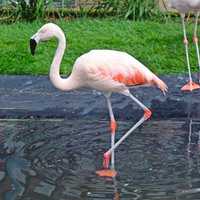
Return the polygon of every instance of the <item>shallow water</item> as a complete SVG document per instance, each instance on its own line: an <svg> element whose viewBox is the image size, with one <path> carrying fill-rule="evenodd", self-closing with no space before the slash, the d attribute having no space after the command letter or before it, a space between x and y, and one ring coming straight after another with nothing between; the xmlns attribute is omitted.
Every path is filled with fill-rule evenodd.
<svg viewBox="0 0 200 200"><path fill-rule="evenodd" d="M180 200L195 200L200 199L200 142L199 138L200 130L200 121L191 120L183 121L178 120L170 121L148 121L140 128L135 131L116 151L116 169L118 172L116 179L96 177L95 171L102 168L102 156L106 149L110 147L110 136L108 128L108 122L104 121L82 121L44 120L31 120L19 121L11 120L9 121L0 121L0 199L11 200L19 199L28 200L96 200L100 199L113 200ZM132 122L119 122L119 127L117 135L118 140L127 129L131 127Z"/></svg>

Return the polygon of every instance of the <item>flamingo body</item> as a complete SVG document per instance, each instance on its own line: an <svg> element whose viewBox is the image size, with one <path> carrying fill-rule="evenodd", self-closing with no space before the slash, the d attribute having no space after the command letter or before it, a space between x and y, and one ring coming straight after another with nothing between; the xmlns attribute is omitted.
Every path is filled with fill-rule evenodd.
<svg viewBox="0 0 200 200"><path fill-rule="evenodd" d="M173 8L178 10L181 13L186 13L190 11L196 11L200 10L200 0L168 0L169 4L169 6Z"/></svg>
<svg viewBox="0 0 200 200"><path fill-rule="evenodd" d="M130 55L124 52L117 51L111 50L93 50L79 57L76 61L73 68L71 76L74 77L79 77L80 85L93 88L101 91L110 92L122 92L129 87L137 85L154 85L158 86L161 90L165 91L165 84L140 62Z"/></svg>
<svg viewBox="0 0 200 200"><path fill-rule="evenodd" d="M66 42L64 33L56 24L49 23L40 28L37 33L33 35L30 41L31 53L34 54L37 43L48 40L53 37L58 38L58 46L50 70L50 79L53 85L57 88L64 91L68 91L83 87L88 87L102 91L105 95L107 102L110 118L111 140L111 148L104 155L103 166L108 169L110 160L111 160L111 170L96 171L99 176L116 176L116 173L114 169L114 151L132 132L151 116L151 111L141 102L131 94L128 88L132 86L141 85L155 85L165 93L167 90L167 85L155 75L146 67L132 56L124 52L109 50L93 50L79 57L74 64L71 75L67 78L62 78L60 75L60 66L66 46ZM110 96L114 92L120 93L129 97L144 110L144 116L115 144L115 136L117 125L111 105Z"/></svg>
<svg viewBox="0 0 200 200"><path fill-rule="evenodd" d="M181 15L183 30L184 38L183 42L185 47L185 51L187 64L189 79L188 83L181 88L182 91L191 91L196 89L200 89L200 73L199 76L199 83L197 83L193 82L191 71L191 68L189 54L189 42L187 37L185 21L185 17L186 13L190 12L194 12L196 16L195 23L195 25L193 39L194 44L195 44L199 70L200 70L200 57L198 41L199 40L197 34L198 19L200 12L200 0L167 0L169 7L176 9L180 14Z"/></svg>

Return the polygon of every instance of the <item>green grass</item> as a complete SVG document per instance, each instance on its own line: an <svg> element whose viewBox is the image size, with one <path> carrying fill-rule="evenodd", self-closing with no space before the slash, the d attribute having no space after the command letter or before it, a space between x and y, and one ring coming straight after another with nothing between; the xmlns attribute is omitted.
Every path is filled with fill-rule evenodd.
<svg viewBox="0 0 200 200"><path fill-rule="evenodd" d="M95 19L77 19L79 20L67 21L57 21L57 23L64 31L67 37L68 44L68 48L63 59L61 70L62 74L69 74L76 58L92 49L113 49L127 52L132 55L143 63L154 72L158 74L186 72L186 68L182 38L181 24L177 22L172 22L163 23L147 21L141 22L135 22L123 20ZM10 25L0 25L0 74L30 74L34 75L43 74L48 74L50 65L56 48L56 40L52 40L46 43L41 43L36 50L36 54L34 57L30 54L29 45L29 39L37 30L43 24L40 22L35 22L31 24L23 23L18 23ZM194 45L192 44L190 54L193 72L197 70L197 63ZM192 31L192 25L188 25L190 39L191 43Z"/></svg>

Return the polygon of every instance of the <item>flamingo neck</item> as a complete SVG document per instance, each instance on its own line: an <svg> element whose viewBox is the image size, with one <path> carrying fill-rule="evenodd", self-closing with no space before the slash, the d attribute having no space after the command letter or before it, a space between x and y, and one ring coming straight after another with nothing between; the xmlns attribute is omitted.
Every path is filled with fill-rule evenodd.
<svg viewBox="0 0 200 200"><path fill-rule="evenodd" d="M56 36L56 37L58 40L58 45L53 61L51 65L50 72L49 77L50 75L50 79L53 85L57 88L64 91L69 91L77 88L77 84L71 74L68 78L62 78L60 75L60 67L61 63L64 53L66 46L66 41L64 33L61 31L59 31Z"/></svg>

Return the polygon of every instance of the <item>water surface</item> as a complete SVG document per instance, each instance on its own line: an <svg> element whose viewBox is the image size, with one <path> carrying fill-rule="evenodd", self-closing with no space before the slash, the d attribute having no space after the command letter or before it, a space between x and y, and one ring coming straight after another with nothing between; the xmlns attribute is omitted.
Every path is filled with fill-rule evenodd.
<svg viewBox="0 0 200 200"><path fill-rule="evenodd" d="M11 200L19 199L28 200L95 200L103 199L110 200L180 200L195 200L200 199L200 142L199 138L200 130L200 122L197 120L176 120L166 121L148 121L140 128L135 131L116 151L116 169L119 175L114 179L97 177L95 171L102 168L102 155L110 146L110 136L107 121L76 121L54 120L30 120L18 121L14 120L6 121L0 121L0 199ZM129 121L127 122L119 122L119 128L117 134L117 140L130 128L133 122Z"/></svg>

